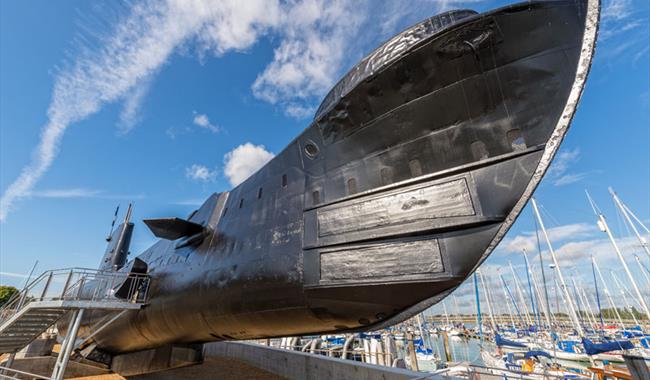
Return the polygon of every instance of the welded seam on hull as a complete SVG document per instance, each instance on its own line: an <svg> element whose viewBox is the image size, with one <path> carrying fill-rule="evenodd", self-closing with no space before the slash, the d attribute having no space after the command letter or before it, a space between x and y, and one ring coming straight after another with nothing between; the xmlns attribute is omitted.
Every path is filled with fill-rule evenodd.
<svg viewBox="0 0 650 380"><path fill-rule="evenodd" d="M588 0L587 7L587 12L580 56L577 67L574 81L564 109L546 145L540 162L524 192L504 221L486 250L470 273L473 273L492 252L512 226L541 181L566 134L573 118L583 91L592 63L598 32L600 13L600 0ZM440 301L454 290L457 286L441 294L425 300L386 320L372 326L373 330L387 327L411 317L416 314Z"/></svg>

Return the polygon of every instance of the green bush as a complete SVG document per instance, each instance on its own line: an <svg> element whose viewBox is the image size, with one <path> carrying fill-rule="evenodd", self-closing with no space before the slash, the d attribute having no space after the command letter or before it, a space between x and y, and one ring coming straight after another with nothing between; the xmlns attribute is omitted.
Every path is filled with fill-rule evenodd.
<svg viewBox="0 0 650 380"><path fill-rule="evenodd" d="M0 307L4 305L14 294L18 293L18 291L15 287L11 286L0 286Z"/></svg>

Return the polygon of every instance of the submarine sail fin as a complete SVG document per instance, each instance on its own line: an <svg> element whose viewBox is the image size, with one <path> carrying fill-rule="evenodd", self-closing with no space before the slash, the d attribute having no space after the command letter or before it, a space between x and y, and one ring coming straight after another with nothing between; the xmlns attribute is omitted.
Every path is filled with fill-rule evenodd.
<svg viewBox="0 0 650 380"><path fill-rule="evenodd" d="M175 240L180 238L187 237L197 234L203 231L204 227L200 224L176 217L172 218L143 219L143 221L149 228L156 237L168 240Z"/></svg>

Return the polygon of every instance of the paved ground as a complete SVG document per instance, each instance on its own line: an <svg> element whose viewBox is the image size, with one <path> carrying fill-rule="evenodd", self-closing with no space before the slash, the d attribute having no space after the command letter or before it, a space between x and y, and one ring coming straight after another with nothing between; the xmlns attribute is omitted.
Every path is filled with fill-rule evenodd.
<svg viewBox="0 0 650 380"><path fill-rule="evenodd" d="M215 379L226 380L285 380L284 378L263 370L256 368L237 360L221 358L209 357L201 364L144 375L133 376L126 378L130 380L182 380L186 379L191 380Z"/></svg>

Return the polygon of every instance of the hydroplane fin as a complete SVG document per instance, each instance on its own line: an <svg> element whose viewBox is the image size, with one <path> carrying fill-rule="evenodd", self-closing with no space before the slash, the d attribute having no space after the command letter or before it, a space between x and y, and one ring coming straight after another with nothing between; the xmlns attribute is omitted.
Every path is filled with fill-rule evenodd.
<svg viewBox="0 0 650 380"><path fill-rule="evenodd" d="M199 224L180 218L175 217L172 218L145 219L143 221L149 228L156 237L169 240L175 240L180 238L187 237L203 232L204 228L201 224Z"/></svg>

